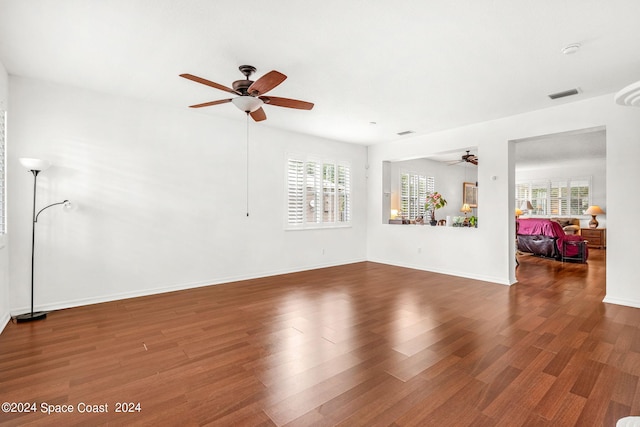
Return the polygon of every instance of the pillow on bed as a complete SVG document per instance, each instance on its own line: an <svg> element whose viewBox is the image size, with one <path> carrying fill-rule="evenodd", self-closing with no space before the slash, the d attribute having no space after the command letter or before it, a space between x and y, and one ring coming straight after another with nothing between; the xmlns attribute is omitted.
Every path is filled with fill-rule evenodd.
<svg viewBox="0 0 640 427"><path fill-rule="evenodd" d="M573 225L573 219L571 218L552 218L551 220L556 222L560 224L563 228L570 225Z"/></svg>

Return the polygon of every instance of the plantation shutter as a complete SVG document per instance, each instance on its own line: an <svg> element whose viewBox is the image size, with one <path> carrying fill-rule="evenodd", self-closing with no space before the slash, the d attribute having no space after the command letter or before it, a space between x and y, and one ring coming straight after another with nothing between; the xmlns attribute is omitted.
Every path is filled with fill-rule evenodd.
<svg viewBox="0 0 640 427"><path fill-rule="evenodd" d="M409 201L409 210L408 214L410 219L414 219L418 216L417 213L417 202L419 194L419 190L418 186L419 176L417 175L410 175L409 188L410 188Z"/></svg>
<svg viewBox="0 0 640 427"><path fill-rule="evenodd" d="M531 185L531 201L533 208L533 214L546 214L548 211L548 202L549 185L546 181L544 182L533 182Z"/></svg>
<svg viewBox="0 0 640 427"><path fill-rule="evenodd" d="M423 218L426 214L425 207L427 194L429 194L435 192L435 177L431 176L427 176L429 177L426 177L426 190L424 196L424 197L421 203L422 212Z"/></svg>
<svg viewBox="0 0 640 427"><path fill-rule="evenodd" d="M306 223L321 223L322 203L322 177L321 164L313 161L306 162L306 202L307 200L306 219Z"/></svg>
<svg viewBox="0 0 640 427"><path fill-rule="evenodd" d="M548 215L559 216L564 216L569 215L568 204L569 206L567 181L551 181L550 186L550 191L549 210Z"/></svg>
<svg viewBox="0 0 640 427"><path fill-rule="evenodd" d="M529 183L520 183L516 185L516 204L515 208L521 209L522 203L531 200L530 191L530 187Z"/></svg>
<svg viewBox="0 0 640 427"><path fill-rule="evenodd" d="M338 193L338 201L337 205L338 211L338 222L350 222L350 195L351 191L350 184L350 167L346 165L338 165L338 183L337 187Z"/></svg>
<svg viewBox="0 0 640 427"><path fill-rule="evenodd" d="M425 209L427 189L427 176L418 176L418 189L417 208L416 217L425 216Z"/></svg>
<svg viewBox="0 0 640 427"><path fill-rule="evenodd" d="M435 177L408 173L401 173L401 192L400 203L402 212L405 217L412 220L425 215L426 194L433 192L435 187Z"/></svg>
<svg viewBox="0 0 640 427"><path fill-rule="evenodd" d="M403 173L401 176L401 210L404 216L409 215L409 174Z"/></svg>
<svg viewBox="0 0 640 427"><path fill-rule="evenodd" d="M580 180L572 180L570 184L571 188L570 201L570 215L583 215L585 210L587 209L590 204L590 181L586 179Z"/></svg>
<svg viewBox="0 0 640 427"><path fill-rule="evenodd" d="M557 216L566 216L583 215L585 211L591 203L591 178L572 178L570 179L564 179L545 181L530 181L516 183L516 207L520 208L523 202L530 200L534 208L534 213L538 215Z"/></svg>
<svg viewBox="0 0 640 427"><path fill-rule="evenodd" d="M304 220L304 162L299 160L289 159L288 161L287 186L288 190L287 191L288 196L287 202L288 206L287 211L287 220L289 224L303 224Z"/></svg>
<svg viewBox="0 0 640 427"><path fill-rule="evenodd" d="M336 183L335 164L323 164L323 222L328 223L336 222Z"/></svg>
<svg viewBox="0 0 640 427"><path fill-rule="evenodd" d="M286 165L286 185L287 189L286 202L286 225L293 228L344 226L351 221L351 176L349 164L314 160L303 160L299 158L288 158Z"/></svg>

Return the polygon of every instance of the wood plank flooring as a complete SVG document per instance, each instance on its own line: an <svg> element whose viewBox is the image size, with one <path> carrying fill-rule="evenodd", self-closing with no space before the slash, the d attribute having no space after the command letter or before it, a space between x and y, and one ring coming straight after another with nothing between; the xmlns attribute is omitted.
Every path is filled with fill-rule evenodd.
<svg viewBox="0 0 640 427"><path fill-rule="evenodd" d="M617 418L640 413L640 310L601 303L605 293L604 250L590 250L589 264L568 264L532 257L521 257L517 284L511 287L367 262L57 311L43 321L30 324L9 324L0 336L0 402L36 403L36 413L0 413L0 425L84 425L357 426L362 425L433 426L614 426ZM73 413L42 414L43 403L56 410L70 404ZM140 403L132 412L116 412L117 403ZM81 413L87 404L110 412Z"/></svg>

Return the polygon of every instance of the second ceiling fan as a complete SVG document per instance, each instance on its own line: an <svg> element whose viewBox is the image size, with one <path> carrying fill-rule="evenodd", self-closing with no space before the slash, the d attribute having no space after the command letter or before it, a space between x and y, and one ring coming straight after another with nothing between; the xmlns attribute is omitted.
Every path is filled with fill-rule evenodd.
<svg viewBox="0 0 640 427"><path fill-rule="evenodd" d="M285 80L287 76L275 70L269 72L255 81L248 79L257 69L250 65L242 65L238 68L245 76L245 80L238 80L233 82L231 88L191 74L181 74L180 76L187 79L221 90L238 95L234 98L225 99L198 104L189 106L192 108L199 108L222 104L231 102L242 111L250 115L256 121L261 121L266 119L266 115L262 107L265 104L283 107L306 110L311 110L315 104L309 102L286 98L270 96L264 96L264 94L276 87Z"/></svg>
<svg viewBox="0 0 640 427"><path fill-rule="evenodd" d="M450 165L466 162L471 163L477 166L478 164L478 158L475 154L470 154L470 150L466 150L466 154L461 156L461 159L447 162Z"/></svg>

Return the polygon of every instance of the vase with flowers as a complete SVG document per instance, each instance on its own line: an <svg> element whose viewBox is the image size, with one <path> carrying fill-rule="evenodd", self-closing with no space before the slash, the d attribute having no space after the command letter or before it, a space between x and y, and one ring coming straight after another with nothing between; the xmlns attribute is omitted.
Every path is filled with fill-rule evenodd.
<svg viewBox="0 0 640 427"><path fill-rule="evenodd" d="M447 202L441 194L436 191L431 193L427 194L426 198L425 209L429 213L430 217L430 224L434 227L437 223L435 216L435 211L445 206Z"/></svg>

